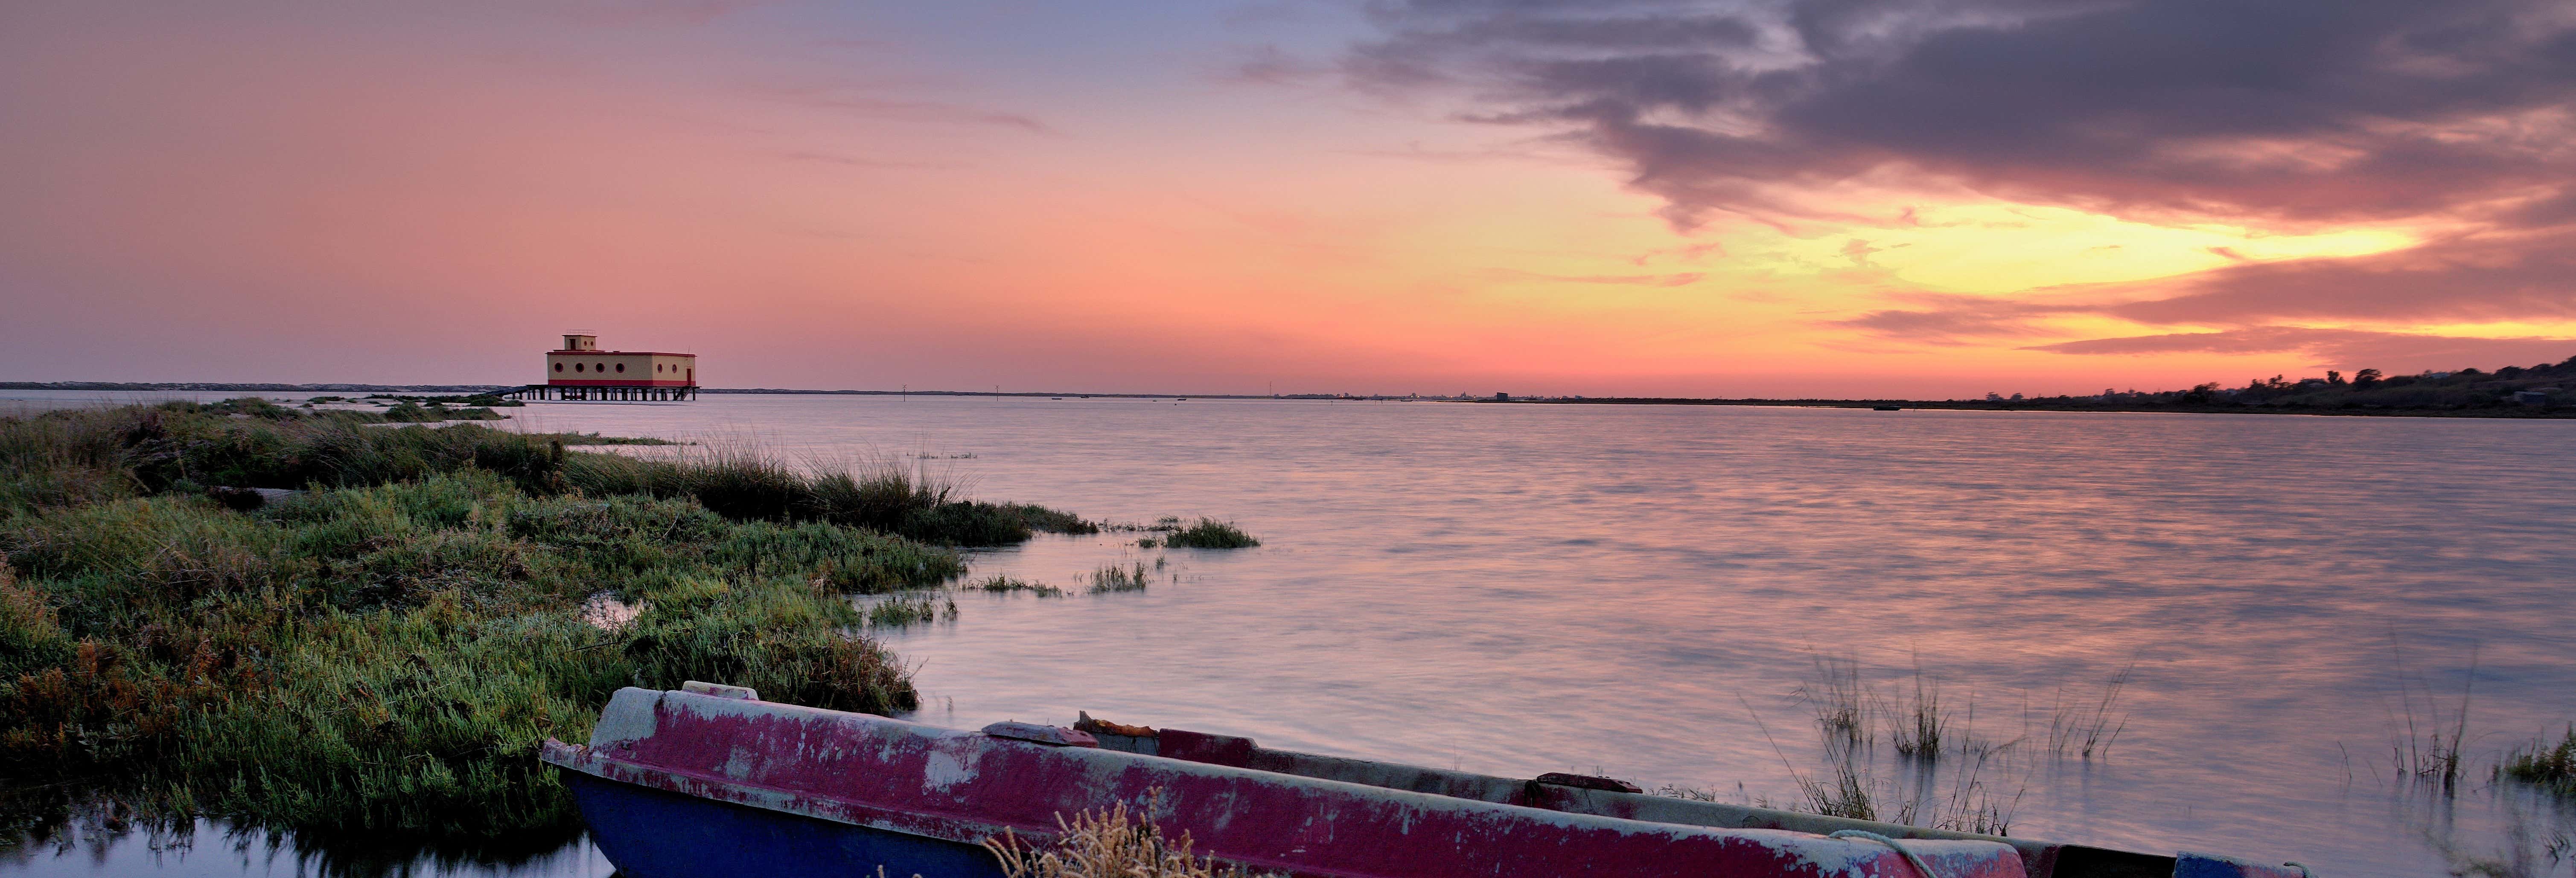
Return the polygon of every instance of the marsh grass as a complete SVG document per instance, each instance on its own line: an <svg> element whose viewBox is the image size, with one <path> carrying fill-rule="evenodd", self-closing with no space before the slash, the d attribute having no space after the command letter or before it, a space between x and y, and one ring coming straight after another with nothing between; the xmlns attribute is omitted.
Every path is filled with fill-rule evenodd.
<svg viewBox="0 0 2576 878"><path fill-rule="evenodd" d="M1140 591L1147 590L1153 575L1140 560L1129 565L1107 565L1096 569L1088 577L1090 583L1088 594L1103 594Z"/></svg>
<svg viewBox="0 0 2576 878"><path fill-rule="evenodd" d="M1890 695L1868 682L1856 656L1814 653L1810 677L1789 694L1812 715L1821 764L1804 769L1773 736L1749 701L1744 706L1798 788L1798 798L1784 803L1747 799L1759 805L1833 816L1999 835L2008 834L2032 769L2021 755L2027 735L1998 740L1979 730L1974 692L1960 705L1942 698L1940 683L1917 662ZM1662 794L1714 800L1712 793L1666 787ZM1876 748L1883 739L1893 752L1893 760L1883 761ZM1883 722L1887 737L1878 737Z"/></svg>
<svg viewBox="0 0 2576 878"><path fill-rule="evenodd" d="M1223 522L1203 517L1193 524L1170 531L1162 540L1164 545L1173 548L1230 549L1257 547L1261 543L1230 522Z"/></svg>
<svg viewBox="0 0 2576 878"><path fill-rule="evenodd" d="M1245 870L1193 854L1194 843L1186 831L1177 838L1169 837L1148 815L1163 810L1162 791L1156 787L1139 809L1131 810L1125 802L1116 802L1109 809L1083 811L1069 820L1058 813L1059 837L1054 845L1044 848L1023 842L1007 829L1001 837L985 839L983 846L993 854L1007 878L1249 878Z"/></svg>
<svg viewBox="0 0 2576 878"><path fill-rule="evenodd" d="M2393 666L2398 679L2398 702L2391 720L2390 760L2397 774L2437 788L2445 797L2456 794L2462 774L2462 760L2478 665L2477 650L2473 647L2455 705L2447 706L2434 689L2431 681L2408 671L2402 648L2392 643Z"/></svg>
<svg viewBox="0 0 2576 878"><path fill-rule="evenodd" d="M2561 740L2553 744L2544 737L2512 748L2495 770L2496 776L2542 788L2563 797L2576 798L2576 723L2570 723Z"/></svg>
<svg viewBox="0 0 2576 878"><path fill-rule="evenodd" d="M1869 719L1871 693L1862 683L1857 658L1850 656L1830 656L1817 652L1810 657L1815 672L1808 682L1793 692L1793 696L1811 707L1820 732L1829 740L1840 740L1847 746L1856 746L1872 737Z"/></svg>
<svg viewBox="0 0 2576 878"><path fill-rule="evenodd" d="M2102 686L2097 696L2087 696L2079 692L2071 695L2062 685L2052 694L2047 741L2049 752L2062 757L2072 755L2088 761L2099 754L2107 757L2110 748L2125 728L2128 716L2119 706L2123 690L2131 678L2135 665L2125 667Z"/></svg>
<svg viewBox="0 0 2576 878"><path fill-rule="evenodd" d="M1937 760L1943 752L1945 734L1951 729L1952 719L1944 710L1940 697L1940 686L1937 680L1928 679L1917 660L1912 673L1910 695L1895 707L1891 733L1893 747L1900 756L1926 762Z"/></svg>
<svg viewBox="0 0 2576 878"><path fill-rule="evenodd" d="M904 666L861 631L873 620L849 596L932 589L964 572L956 552L900 535L903 529L953 543L1006 536L1027 508L965 502L949 488L883 472L812 476L748 455L658 463L566 450L561 442L475 426L380 428L347 413L307 413L255 401L48 412L0 421L0 785L74 783L134 791L131 801L172 814L208 814L325 837L404 839L475 845L572 836L579 824L562 784L533 757L546 736L579 741L616 687L674 688L689 678L751 686L779 702L882 713L913 709L919 700ZM212 486L298 488L306 493L243 512L203 495ZM899 597L923 616L955 611L942 594ZM633 613L603 626L604 601Z"/></svg>
<svg viewBox="0 0 2576 878"><path fill-rule="evenodd" d="M994 575L970 584L968 588L994 594L1027 593L1043 598L1059 597L1064 595L1064 590L1047 584L1022 580L1003 575Z"/></svg>
<svg viewBox="0 0 2576 878"><path fill-rule="evenodd" d="M957 618L958 608L952 596L944 594L912 593L892 595L871 603L868 607L866 616L869 627L906 627L933 623L945 619L953 622Z"/></svg>

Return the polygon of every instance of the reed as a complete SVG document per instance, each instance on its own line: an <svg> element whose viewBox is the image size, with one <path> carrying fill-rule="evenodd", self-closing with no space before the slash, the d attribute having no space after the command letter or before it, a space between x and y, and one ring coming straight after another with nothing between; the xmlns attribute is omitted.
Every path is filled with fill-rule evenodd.
<svg viewBox="0 0 2576 878"><path fill-rule="evenodd" d="M1862 683L1857 656L1830 656L1819 653L1810 655L1815 673L1809 681L1792 692L1793 697L1808 705L1814 713L1819 730L1829 741L1837 740L1847 747L1857 746L1872 738L1869 720L1870 690Z"/></svg>
<svg viewBox="0 0 2576 878"><path fill-rule="evenodd" d="M1164 809L1160 788L1151 791L1142 807L1133 811L1121 801L1104 810L1085 810L1069 820L1058 814L1059 839L1049 848L1026 843L1006 828L1004 835L983 842L1009 878L1247 878L1246 870L1193 854L1194 843L1186 831L1173 839L1147 816Z"/></svg>
<svg viewBox="0 0 2576 878"><path fill-rule="evenodd" d="M1142 562L1134 562L1132 566L1108 565L1096 569L1089 576L1090 586L1087 593L1100 594L1140 591L1147 589L1151 579L1151 574Z"/></svg>
<svg viewBox="0 0 2576 878"><path fill-rule="evenodd" d="M1061 589L1047 584L1021 580L1004 575L994 575L975 582L968 586L973 589L996 594L1024 592L1040 597L1061 597L1065 592Z"/></svg>
<svg viewBox="0 0 2576 878"><path fill-rule="evenodd" d="M2431 683L2408 672L2401 647L2392 644L2393 666L2398 676L2399 694L2398 716L2392 719L2396 734L2390 745L2390 759L2398 775L2437 787L2444 796L2455 795L2462 775L2464 747L2477 670L2477 651L2473 646L2456 705L2447 711L2441 699L2433 690Z"/></svg>
<svg viewBox="0 0 2576 878"><path fill-rule="evenodd" d="M1951 729L1952 719L1943 709L1938 681L1927 679L1918 661L1915 665L1911 680L1911 696L1896 708L1891 733L1893 747L1900 756L1927 762L1937 760L1942 753L1945 734Z"/></svg>
<svg viewBox="0 0 2576 878"><path fill-rule="evenodd" d="M2536 786L2564 797L2576 798L2576 723L2570 723L2562 739L2553 745L2543 737L2509 750L2494 772L2498 777Z"/></svg>
<svg viewBox="0 0 2576 878"><path fill-rule="evenodd" d="M2119 708L2121 696L2134 671L2133 664L2125 667L2104 684L2098 696L2089 698L2079 695L2071 697L2062 685L2052 696L2048 742L2049 752L2059 756L2075 755L2088 761L2098 754L2106 757L2111 746L2125 728L2127 714Z"/></svg>
<svg viewBox="0 0 2576 878"><path fill-rule="evenodd" d="M895 594L870 603L866 612L867 625L872 628L899 628L932 623L944 618L953 622L957 616L957 606L953 597L942 594Z"/></svg>
<svg viewBox="0 0 2576 878"><path fill-rule="evenodd" d="M1169 532L1162 540L1164 545L1173 548L1230 549L1257 547L1261 543L1230 522L1222 522L1203 517L1193 524Z"/></svg>

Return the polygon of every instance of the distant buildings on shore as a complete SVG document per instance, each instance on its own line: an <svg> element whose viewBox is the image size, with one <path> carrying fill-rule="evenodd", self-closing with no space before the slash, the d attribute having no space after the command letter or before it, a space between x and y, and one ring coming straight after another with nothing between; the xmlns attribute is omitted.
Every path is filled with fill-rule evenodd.
<svg viewBox="0 0 2576 878"><path fill-rule="evenodd" d="M527 392L541 399L651 401L693 399L699 387L695 375L695 354L641 351L614 351L598 349L596 335L564 334L562 347L546 353L545 382L528 386Z"/></svg>

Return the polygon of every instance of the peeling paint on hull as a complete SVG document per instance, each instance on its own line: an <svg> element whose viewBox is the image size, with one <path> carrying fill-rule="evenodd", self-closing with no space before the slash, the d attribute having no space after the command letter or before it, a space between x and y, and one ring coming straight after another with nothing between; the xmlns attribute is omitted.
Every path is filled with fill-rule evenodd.
<svg viewBox="0 0 2576 878"><path fill-rule="evenodd" d="M1561 875L1669 876L1699 878L1915 878L1904 857L1882 844L1781 830L1712 828L1572 813L1091 747L1055 746L864 715L694 694L630 689L617 693L587 747L548 741L543 758L571 772L599 846L623 872L643 878L736 872L745 845L778 844L803 857L785 871L943 875L991 875L954 862L866 861L870 857L938 857L1008 831L1040 843L1055 840L1058 818L1122 801L1141 806L1159 788L1162 806L1149 816L1170 832L1189 832L1201 852L1260 871L1319 877ZM2022 859L2010 845L1978 840L1916 839L1904 842L1943 878L2025 878ZM719 818L696 817L674 798L717 804L735 813ZM693 848L729 862L690 861ZM708 826L674 829L692 820L713 820Z"/></svg>

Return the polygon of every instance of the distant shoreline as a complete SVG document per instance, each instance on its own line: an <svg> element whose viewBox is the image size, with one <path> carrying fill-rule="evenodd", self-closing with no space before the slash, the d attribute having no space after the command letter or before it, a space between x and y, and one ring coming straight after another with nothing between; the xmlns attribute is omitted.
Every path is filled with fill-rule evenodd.
<svg viewBox="0 0 2576 878"><path fill-rule="evenodd" d="M705 395L812 395L1147 399L1386 401L1535 405L1661 405L1873 409L1886 408L1958 411L2146 413L2517 419L2576 419L2576 406L2408 407L2131 403L2062 398L2017 401L1973 400L1698 398L1668 397L1546 397L1474 398L1333 394L1238 394L1023 392L939 390L815 390L772 388L703 388ZM521 385L422 385L171 382L0 382L0 390L139 392L485 393L518 389Z"/></svg>

